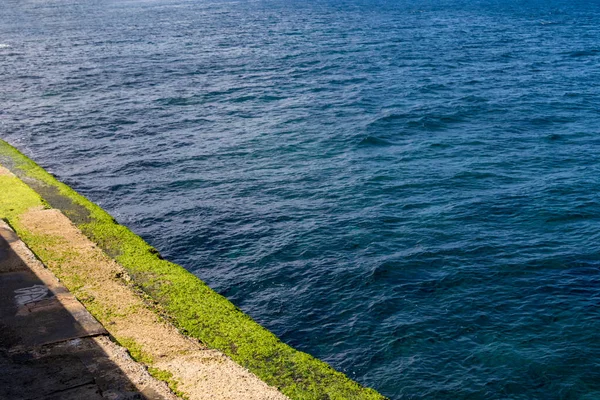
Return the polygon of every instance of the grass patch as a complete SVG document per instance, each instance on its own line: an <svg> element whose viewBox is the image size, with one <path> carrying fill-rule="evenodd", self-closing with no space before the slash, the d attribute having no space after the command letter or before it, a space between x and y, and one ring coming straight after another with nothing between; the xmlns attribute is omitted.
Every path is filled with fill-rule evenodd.
<svg viewBox="0 0 600 400"><path fill-rule="evenodd" d="M12 172L16 174L45 198L43 199L14 177L0 176L0 186L8 189L9 196L3 196L0 200L0 214L14 224L19 234L27 241L27 232L19 231L18 216L31 207L47 203L62 210L87 236L124 267L136 284L165 311L175 325L188 335L198 339L209 347L220 350L241 365L247 368L267 383L278 388L291 399L312 400L385 399L382 395L353 381L327 364L305 353L296 350L282 342L273 334L258 324L224 297L212 290L203 282L180 266L163 259L155 249L124 226L119 224L101 208L59 181L13 147L0 140L0 163L11 167ZM135 355L135 343L123 343L130 351L134 358L145 356L141 354Z"/></svg>

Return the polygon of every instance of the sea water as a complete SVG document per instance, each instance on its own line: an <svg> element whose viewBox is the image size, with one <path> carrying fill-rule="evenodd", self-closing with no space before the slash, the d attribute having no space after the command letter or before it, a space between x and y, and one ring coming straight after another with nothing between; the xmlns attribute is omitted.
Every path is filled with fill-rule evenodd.
<svg viewBox="0 0 600 400"><path fill-rule="evenodd" d="M166 258L182 264L292 346L316 356L393 399L600 399L600 1L539 0L240 0L3 0L0 7L0 135L155 245Z"/></svg>

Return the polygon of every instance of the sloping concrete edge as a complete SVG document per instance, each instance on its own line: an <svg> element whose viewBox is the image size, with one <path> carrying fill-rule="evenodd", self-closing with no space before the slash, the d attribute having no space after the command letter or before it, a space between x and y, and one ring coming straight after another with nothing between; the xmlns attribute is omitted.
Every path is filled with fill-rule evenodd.
<svg viewBox="0 0 600 400"><path fill-rule="evenodd" d="M118 223L102 209L59 181L6 142L0 141L0 162L17 175L37 196L34 202L29 194L18 193L14 196L25 199L18 207L0 203L0 209L41 259L61 256L47 250L48 239L32 233L31 228L22 217L33 205L51 207L61 210L78 229L107 255L120 266L131 279L131 285L141 292L157 312L169 319L179 331L212 349L219 350L228 357L292 399L384 399L382 395L353 381L327 364L305 353L298 351L283 343L274 335L262 327L223 297L217 294L196 277L177 265L164 260L157 251L128 229ZM171 380L168 373L160 370L155 373ZM128 347L134 355L137 342ZM98 317L91 304L91 313ZM144 358L144 350L138 356Z"/></svg>
<svg viewBox="0 0 600 400"><path fill-rule="evenodd" d="M29 208L18 216L18 224L26 239L46 263L48 270L35 257L21 240L11 244L51 292L58 293L54 298L64 306L83 328L73 333L68 330L66 339L74 339L110 333L117 343L125 347L136 361L146 366L151 375L166 382L179 397L194 400L220 399L225 400L284 400L288 398L218 351L209 349L197 341L184 336L174 326L159 315L155 306L136 289L126 271L93 243L59 210L45 207L41 204ZM0 165L0 176L18 179ZM0 229L10 229L4 221L0 220ZM102 326L89 314L88 309L100 321ZM73 294L85 305L86 309L74 298ZM110 346L106 343L102 343L105 348ZM38 328L47 330L47 326Z"/></svg>

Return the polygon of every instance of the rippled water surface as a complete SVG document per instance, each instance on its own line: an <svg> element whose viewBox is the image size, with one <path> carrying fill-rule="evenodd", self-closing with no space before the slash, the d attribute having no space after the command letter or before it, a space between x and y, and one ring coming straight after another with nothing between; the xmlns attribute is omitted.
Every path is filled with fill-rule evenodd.
<svg viewBox="0 0 600 400"><path fill-rule="evenodd" d="M333 0L211 1L193 0L3 0L0 7L0 135L102 206L158 248L164 256L185 266L290 344L323 359L361 382L393 398L492 399L503 398L600 399L600 1Z"/></svg>

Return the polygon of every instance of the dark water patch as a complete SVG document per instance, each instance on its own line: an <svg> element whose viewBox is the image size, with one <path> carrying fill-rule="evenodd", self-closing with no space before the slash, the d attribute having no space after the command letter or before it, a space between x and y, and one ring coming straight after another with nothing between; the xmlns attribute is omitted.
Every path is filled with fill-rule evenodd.
<svg viewBox="0 0 600 400"><path fill-rule="evenodd" d="M116 126L120 126L133 125L137 123L137 121L130 120L126 119L116 119L111 121L111 125Z"/></svg>
<svg viewBox="0 0 600 400"><path fill-rule="evenodd" d="M426 94L439 92L440 91L444 91L451 90L451 88L446 85L442 84L429 84L420 88L419 91Z"/></svg>
<svg viewBox="0 0 600 400"><path fill-rule="evenodd" d="M232 99L231 101L237 103L252 101L256 99L256 96L252 95L245 95L243 96L237 97Z"/></svg>
<svg viewBox="0 0 600 400"><path fill-rule="evenodd" d="M384 139L378 138L374 136L369 135L364 138L358 142L359 146L367 147L376 146L374 147L385 146L383 147L392 145L392 143Z"/></svg>
<svg viewBox="0 0 600 400"><path fill-rule="evenodd" d="M568 56L577 58L581 57L585 57L594 56L600 55L600 50L596 49L592 49L588 50L583 50L575 51L567 53Z"/></svg>
<svg viewBox="0 0 600 400"><path fill-rule="evenodd" d="M140 171L147 171L156 170L171 164L170 160L161 160L163 161L155 160L138 159L127 163L114 170L115 175L129 175L134 174Z"/></svg>
<svg viewBox="0 0 600 400"><path fill-rule="evenodd" d="M334 79L330 80L327 84L334 85L349 85L362 83L367 81L367 78L357 77L352 77L354 78Z"/></svg>
<svg viewBox="0 0 600 400"><path fill-rule="evenodd" d="M201 100L196 96L192 96L190 97L179 97L163 98L156 100L157 103L166 106L188 106L193 105L200 104Z"/></svg>
<svg viewBox="0 0 600 400"><path fill-rule="evenodd" d="M576 121L573 117L557 116L542 116L530 119L528 122L530 125L537 126L541 127L553 124L562 124Z"/></svg>
<svg viewBox="0 0 600 400"><path fill-rule="evenodd" d="M282 100L287 99L285 98L287 97L283 96L270 95L260 96L260 100L264 102L270 102Z"/></svg>
<svg viewBox="0 0 600 400"><path fill-rule="evenodd" d="M472 170L470 171L462 171L454 175L451 179L456 180L462 180L471 182L482 179L496 179L500 176L496 174L491 172L476 171Z"/></svg>
<svg viewBox="0 0 600 400"><path fill-rule="evenodd" d="M448 115L428 115L420 117L416 119L409 120L406 124L407 128L414 128L428 130L441 130L446 128L448 124L460 122L463 120L462 116L459 114L452 114Z"/></svg>
<svg viewBox="0 0 600 400"><path fill-rule="evenodd" d="M600 209L596 212L585 212L571 213L563 215L557 215L546 218L546 222L551 223L565 223L576 222L586 220L598 220L600 217Z"/></svg>
<svg viewBox="0 0 600 400"><path fill-rule="evenodd" d="M387 130L395 128L410 130L437 131L447 129L449 125L465 121L466 114L462 112L456 112L443 115L427 112L420 112L415 111L408 113L396 114L392 114L381 117L369 123L368 129L380 129Z"/></svg>

